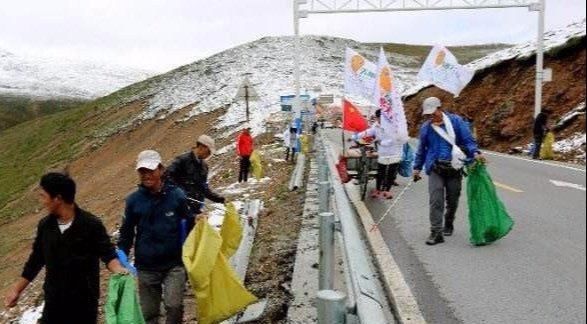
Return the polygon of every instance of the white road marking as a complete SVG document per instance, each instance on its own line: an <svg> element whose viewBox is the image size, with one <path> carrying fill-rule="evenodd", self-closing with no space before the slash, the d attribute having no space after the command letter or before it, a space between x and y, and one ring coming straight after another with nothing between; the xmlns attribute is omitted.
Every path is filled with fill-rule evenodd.
<svg viewBox="0 0 587 324"><path fill-rule="evenodd" d="M497 156L512 159L519 160L527 162L549 166L562 168L580 172L585 173L586 173L586 170L561 164L559 164L537 160L528 159L510 155L499 153L487 151L483 151L484 154L489 155Z"/></svg>
<svg viewBox="0 0 587 324"><path fill-rule="evenodd" d="M554 185L558 187L566 187L575 189L583 191L587 191L587 190L583 185L577 184L561 181L554 180L550 180L550 182Z"/></svg>

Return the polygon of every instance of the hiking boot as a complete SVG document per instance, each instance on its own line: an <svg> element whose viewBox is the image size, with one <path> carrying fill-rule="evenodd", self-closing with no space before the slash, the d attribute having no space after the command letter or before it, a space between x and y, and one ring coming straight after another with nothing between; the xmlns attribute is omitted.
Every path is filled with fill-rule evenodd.
<svg viewBox="0 0 587 324"><path fill-rule="evenodd" d="M443 230L443 235L446 236L452 236L454 231L454 226L452 225L446 225Z"/></svg>
<svg viewBox="0 0 587 324"><path fill-rule="evenodd" d="M444 240L442 232L432 232L426 242L427 245L435 245L440 243L444 243Z"/></svg>

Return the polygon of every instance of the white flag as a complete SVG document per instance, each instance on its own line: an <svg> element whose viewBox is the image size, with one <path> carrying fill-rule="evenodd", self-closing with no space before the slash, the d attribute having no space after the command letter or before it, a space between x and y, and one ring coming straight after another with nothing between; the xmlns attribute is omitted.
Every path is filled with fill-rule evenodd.
<svg viewBox="0 0 587 324"><path fill-rule="evenodd" d="M378 61L377 70L376 81L374 89L373 98L379 104L377 105L381 110L381 125L389 136L398 142L405 143L408 139L407 121L405 115L403 103L395 85L393 75L382 48L381 48Z"/></svg>
<svg viewBox="0 0 587 324"><path fill-rule="evenodd" d="M472 79L475 72L468 68L459 64L455 56L446 49L445 47L436 45L432 50L418 74L418 78L419 80L431 83L438 87L451 93L452 93L456 98L465 87Z"/></svg>
<svg viewBox="0 0 587 324"><path fill-rule="evenodd" d="M350 48L346 48L345 58L344 81L344 90L346 95L362 97L371 100L376 78L376 65L373 63L367 60L362 56Z"/></svg>

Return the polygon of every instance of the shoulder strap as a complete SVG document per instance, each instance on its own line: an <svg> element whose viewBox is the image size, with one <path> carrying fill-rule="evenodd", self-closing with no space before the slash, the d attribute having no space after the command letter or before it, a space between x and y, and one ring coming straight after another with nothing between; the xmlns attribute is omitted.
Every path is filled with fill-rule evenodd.
<svg viewBox="0 0 587 324"><path fill-rule="evenodd" d="M436 125L431 125L432 127L436 132L439 135L446 141L453 146L455 145L455 143L450 137L447 132L440 127Z"/></svg>

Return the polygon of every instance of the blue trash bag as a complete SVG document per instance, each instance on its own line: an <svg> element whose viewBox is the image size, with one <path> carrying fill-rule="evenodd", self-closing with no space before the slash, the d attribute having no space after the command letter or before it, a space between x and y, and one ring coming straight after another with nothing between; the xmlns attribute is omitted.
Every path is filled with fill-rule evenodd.
<svg viewBox="0 0 587 324"><path fill-rule="evenodd" d="M415 153L412 147L407 143L406 143L403 148L403 153L402 160L399 167L398 173L403 177L411 177L413 173L413 166L415 158Z"/></svg>

